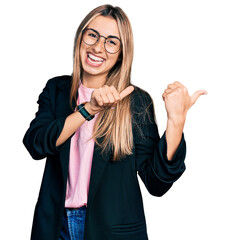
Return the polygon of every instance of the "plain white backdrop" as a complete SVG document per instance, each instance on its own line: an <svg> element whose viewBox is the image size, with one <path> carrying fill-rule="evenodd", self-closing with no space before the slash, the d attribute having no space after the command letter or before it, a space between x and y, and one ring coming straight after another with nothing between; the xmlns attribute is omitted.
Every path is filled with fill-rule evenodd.
<svg viewBox="0 0 230 240"><path fill-rule="evenodd" d="M1 140L1 167L0 171L1 197L0 211L1 215L1 239L29 239L30 235L33 213L41 182L45 160L38 161L32 160L22 143L22 139L37 110L37 99L47 80L55 76L72 73L72 62L73 42L76 30L81 21L89 11L98 6L107 3L121 7L127 14L130 19L133 28L135 49L132 73L132 83L148 91L154 101L159 130L162 136L166 126L166 113L161 95L169 83L179 81L187 87L190 94L200 89L208 90L208 96L201 96L193 107L189 111L184 131L187 144L186 171L168 192L161 198L154 197L149 194L139 178L143 197L149 240L190 240L218 239L225 240L230 239L229 225L230 217L230 162L229 152L230 146L229 137L230 133L229 126L230 121L229 106L230 58L230 10L229 1L219 0L193 0L129 1L120 0L114 1L89 0L79 1L55 1L47 0L33 1L15 1L0 3L0 22L1 26L0 49L1 88L0 101L1 122L0 126Z"/></svg>

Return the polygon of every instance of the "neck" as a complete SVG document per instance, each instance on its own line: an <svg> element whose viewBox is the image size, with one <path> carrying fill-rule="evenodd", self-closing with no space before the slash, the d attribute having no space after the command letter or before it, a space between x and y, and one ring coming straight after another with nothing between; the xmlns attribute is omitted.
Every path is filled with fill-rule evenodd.
<svg viewBox="0 0 230 240"><path fill-rule="evenodd" d="M87 73L83 73L82 83L85 87L92 88L96 89L101 87L105 85L106 83L106 76L98 76L88 75Z"/></svg>

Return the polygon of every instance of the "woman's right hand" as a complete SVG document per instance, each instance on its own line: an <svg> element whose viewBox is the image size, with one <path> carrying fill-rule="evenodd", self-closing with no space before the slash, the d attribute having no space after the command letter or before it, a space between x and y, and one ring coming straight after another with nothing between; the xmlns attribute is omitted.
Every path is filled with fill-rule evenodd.
<svg viewBox="0 0 230 240"><path fill-rule="evenodd" d="M125 97L131 93L134 89L134 87L130 85L120 93L118 92L114 86L110 86L104 85L103 87L96 89L92 92L90 102L87 102L85 105L86 110L91 114L94 115L99 112L105 109L108 109L112 107L116 107L117 103L123 99Z"/></svg>

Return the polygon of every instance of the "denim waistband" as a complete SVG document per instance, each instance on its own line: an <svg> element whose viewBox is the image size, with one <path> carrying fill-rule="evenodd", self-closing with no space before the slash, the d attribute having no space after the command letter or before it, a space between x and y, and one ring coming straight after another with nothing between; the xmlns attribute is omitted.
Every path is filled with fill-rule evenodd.
<svg viewBox="0 0 230 240"><path fill-rule="evenodd" d="M80 214L84 214L85 216L87 208L85 204L84 206L83 206L79 208L66 208L67 217L68 216Z"/></svg>

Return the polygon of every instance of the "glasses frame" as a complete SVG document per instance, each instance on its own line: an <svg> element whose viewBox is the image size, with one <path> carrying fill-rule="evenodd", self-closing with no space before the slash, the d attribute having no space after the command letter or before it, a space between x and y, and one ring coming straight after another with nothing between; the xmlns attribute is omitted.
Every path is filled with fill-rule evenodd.
<svg viewBox="0 0 230 240"><path fill-rule="evenodd" d="M105 38L104 45L105 50L109 53L112 54L116 54L121 48L121 41L118 37L111 35L110 35L107 37L104 36L99 34L99 32L94 29L90 28L85 28L82 32L82 39L85 44L92 46L96 44L97 44L101 37ZM117 38L115 39L119 40L120 44L120 46L118 50L116 52L112 53L107 50L105 45L107 41L108 38ZM97 40L94 44L89 44L84 41L83 37L84 33L86 30L91 30L97 34L97 36L99 36Z"/></svg>

